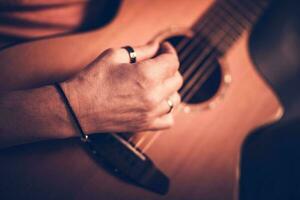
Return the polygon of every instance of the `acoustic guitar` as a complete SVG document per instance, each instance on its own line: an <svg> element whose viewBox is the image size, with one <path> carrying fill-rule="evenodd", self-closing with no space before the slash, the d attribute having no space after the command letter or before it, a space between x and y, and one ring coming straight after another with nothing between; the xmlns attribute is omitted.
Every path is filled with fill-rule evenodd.
<svg viewBox="0 0 300 200"><path fill-rule="evenodd" d="M268 6L268 0L213 0L165 1L158 0L144 1L124 0L112 22L98 30L66 37L69 42L74 44L73 49L81 49L80 55L77 51L66 51L66 57L75 58L62 63L66 65L84 65L106 48L141 44L153 39L170 41L177 50L181 64L180 71L184 78L184 84L180 91L183 102L175 112L175 125L172 129L160 132L134 133L101 133L90 136L97 145L90 148L96 148L99 155L95 155L77 138L39 142L1 150L0 155L1 162L0 169L0 199L55 199L152 200L200 200L223 200L237 199L239 192L239 169L241 149L246 138L256 128L279 120L283 113L283 108L272 90L256 70L248 50L248 41L251 28ZM54 38L48 46L49 50L59 44L59 38ZM51 65L61 65L59 58L52 58L50 50ZM85 46L83 41L86 37L93 41L93 46Z"/></svg>

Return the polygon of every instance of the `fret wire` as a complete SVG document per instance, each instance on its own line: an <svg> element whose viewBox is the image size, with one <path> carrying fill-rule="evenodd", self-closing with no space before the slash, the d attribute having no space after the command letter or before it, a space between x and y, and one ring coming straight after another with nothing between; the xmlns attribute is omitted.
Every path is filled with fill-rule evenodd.
<svg viewBox="0 0 300 200"><path fill-rule="evenodd" d="M248 7L250 11L252 7L253 11L256 15L256 16L259 15L259 14L263 8L264 7L261 7L254 3L257 1L252 0L254 1L245 0L244 3L245 7Z"/></svg>
<svg viewBox="0 0 300 200"><path fill-rule="evenodd" d="M229 17L232 18L232 16L226 13L227 12L223 9L221 9L221 11L216 15L219 15L221 19L223 19L224 24L228 26L233 30L234 30L234 33L232 34L238 34L239 36L240 31L238 30L240 27L241 26L237 23L236 23L232 20L225 19ZM244 30L243 27L242 30ZM237 26L239 27L236 27Z"/></svg>
<svg viewBox="0 0 300 200"><path fill-rule="evenodd" d="M192 30L198 31L204 27L203 24L203 19L210 20L214 17L214 14L220 5L219 6L219 1L223 1L221 0L217 1L216 0L208 10L206 15L205 13L203 16L204 17L199 18L193 26L192 25Z"/></svg>
<svg viewBox="0 0 300 200"><path fill-rule="evenodd" d="M244 7L246 10L251 11L252 11L253 14L254 12L254 18L253 16L254 20L252 21L256 21L256 20L260 15L267 5L268 1L269 0L252 0L254 1L245 0L240 6ZM257 4L255 4L259 2L264 4L260 4L262 5L260 6Z"/></svg>
<svg viewBox="0 0 300 200"><path fill-rule="evenodd" d="M218 13L221 11L217 12L215 11L218 9L224 10L223 9L221 6L222 6L221 4L225 1L219 1L218 4L214 5L217 6L213 9L210 9L212 12L212 15L214 17L209 16L207 14L206 19L206 24L209 18L210 17L212 18L210 19L214 19L216 18L215 15L213 15L214 14L215 14L214 12ZM185 44L186 43L191 43L193 46L193 42L195 41L191 40L188 42L187 41L189 40L186 40ZM180 48L177 47L178 50L179 48L179 53L184 49ZM182 59L184 59L185 55L182 55ZM201 31L201 29L197 28L198 29ZM197 24L199 24L198 22ZM210 24L212 24L211 22ZM188 46L187 44L186 46Z"/></svg>
<svg viewBox="0 0 300 200"><path fill-rule="evenodd" d="M254 9L256 9L256 16L255 20L261 15L263 10L265 9L268 4L269 3L267 2L271 0L255 0L257 1L245 1L245 6L252 7Z"/></svg>
<svg viewBox="0 0 300 200"><path fill-rule="evenodd" d="M230 28L228 33L228 30L226 34L233 37L234 40L231 43L235 41L245 29L245 28L241 26L237 23L234 22L234 20L227 20L226 19L226 18L231 17L230 18L232 19L232 16L224 13L223 11L224 16L223 16L225 19L223 19L227 21L227 23Z"/></svg>
<svg viewBox="0 0 300 200"><path fill-rule="evenodd" d="M233 34L235 33L229 34L228 35L228 30L232 29L231 28L230 26L219 26L218 28L218 32L219 31L217 35L213 35L209 37L209 38L212 43L220 52L221 53L223 53L225 49L220 48L223 44L227 42L226 37L229 38L233 39L233 40L237 37L239 36L236 33L235 37ZM222 39L223 40L219 41L220 35L221 33ZM227 44L229 45L232 43Z"/></svg>
<svg viewBox="0 0 300 200"><path fill-rule="evenodd" d="M229 16L235 21L236 21L237 24L244 29L245 29L250 25L251 25L246 19L244 20L243 16L242 16L233 9L230 10L228 7L228 4L225 4L221 3L222 9L224 9L225 12L228 13Z"/></svg>
<svg viewBox="0 0 300 200"><path fill-rule="evenodd" d="M206 11L210 14L204 14L200 19L196 21L195 25L192 26L192 31L193 29L196 35L197 33L205 26L207 22L211 22L211 20L215 18L215 13L217 9L221 6L220 3L225 1L223 0L224 1L219 0L219 1L214 2L212 6ZM187 45L185 44L189 42L189 40L188 38L182 42L179 42L182 44L177 45L176 48L179 53L182 49L182 46Z"/></svg>
<svg viewBox="0 0 300 200"><path fill-rule="evenodd" d="M232 2L232 5L233 3L236 7L241 9L242 13L246 13L244 14L248 13L248 15L252 18L251 22L252 22L256 19L257 13L256 13L252 10L250 8L247 4L246 6L247 0L229 0L227 1Z"/></svg>
<svg viewBox="0 0 300 200"><path fill-rule="evenodd" d="M235 2L235 4L247 13L253 18L253 21L251 22L255 21L258 15L261 11L262 10L261 8L257 8L248 0L240 1L243 3L236 2L240 0L231 0ZM254 1L256 0L252 0Z"/></svg>
<svg viewBox="0 0 300 200"><path fill-rule="evenodd" d="M232 0L227 0L228 4L231 8L235 10L239 13L240 13L240 15L247 19L247 21L251 22L250 23L251 25L254 20L253 15L250 14L250 15L245 14L248 13L248 12L240 7L240 5L238 5L237 6L236 1Z"/></svg>
<svg viewBox="0 0 300 200"><path fill-rule="evenodd" d="M244 23L245 28L246 27L251 26L251 22L252 24L251 20L250 20L243 15L237 10L235 9L227 2L227 3L221 5L223 5L225 10L229 13L230 13L235 17L238 22L239 20L242 25Z"/></svg>
<svg viewBox="0 0 300 200"><path fill-rule="evenodd" d="M262 9L266 9L264 8L269 4L270 0L256 0L258 1L254 1L258 4L259 4Z"/></svg>

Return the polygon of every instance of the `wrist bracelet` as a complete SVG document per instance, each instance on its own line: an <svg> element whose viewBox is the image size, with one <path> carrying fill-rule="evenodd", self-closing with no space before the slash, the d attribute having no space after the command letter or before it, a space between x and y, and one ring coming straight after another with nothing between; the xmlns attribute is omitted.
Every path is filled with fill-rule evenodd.
<svg viewBox="0 0 300 200"><path fill-rule="evenodd" d="M61 97L65 105L67 110L68 110L72 117L72 119L74 122L81 136L81 140L84 142L88 142L89 140L89 138L87 134L85 134L79 121L70 103L61 86L59 83L55 83L54 85Z"/></svg>

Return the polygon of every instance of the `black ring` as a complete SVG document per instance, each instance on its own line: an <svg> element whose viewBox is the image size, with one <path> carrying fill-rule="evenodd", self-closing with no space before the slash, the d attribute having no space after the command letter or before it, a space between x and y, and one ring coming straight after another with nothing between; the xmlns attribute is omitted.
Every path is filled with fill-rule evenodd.
<svg viewBox="0 0 300 200"><path fill-rule="evenodd" d="M125 47L121 47L123 48L128 52L130 60L130 63L136 63L136 53L132 47L130 46L123 46Z"/></svg>

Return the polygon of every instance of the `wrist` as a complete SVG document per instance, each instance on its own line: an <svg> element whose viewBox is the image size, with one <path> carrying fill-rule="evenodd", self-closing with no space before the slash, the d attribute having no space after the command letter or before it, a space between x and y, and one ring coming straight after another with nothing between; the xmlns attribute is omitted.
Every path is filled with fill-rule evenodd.
<svg viewBox="0 0 300 200"><path fill-rule="evenodd" d="M92 120L90 119L91 113L88 111L92 110L88 107L90 107L88 99L87 99L89 95L87 94L89 91L85 89L83 78L85 78L79 76L63 82L61 83L60 84L69 102L69 103L73 110L85 134L87 134L92 133L95 129L95 128L91 122Z"/></svg>

